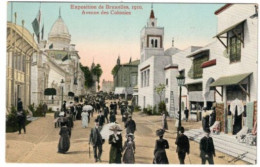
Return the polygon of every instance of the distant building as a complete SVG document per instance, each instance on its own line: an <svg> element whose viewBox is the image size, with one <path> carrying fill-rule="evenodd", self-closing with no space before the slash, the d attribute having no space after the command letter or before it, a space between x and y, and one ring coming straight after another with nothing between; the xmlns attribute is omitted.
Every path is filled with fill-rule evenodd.
<svg viewBox="0 0 260 167"><path fill-rule="evenodd" d="M120 64L120 57L118 57L117 62L113 76L114 80L114 86L115 94L125 94L125 93L129 94L133 94L133 88L137 85L138 67L140 60L131 61L131 58L129 62L130 63Z"/></svg>
<svg viewBox="0 0 260 167"><path fill-rule="evenodd" d="M54 23L48 35L48 41L44 40L40 41L38 45L40 50L38 54L33 56L32 61L32 73L31 82L33 83L31 91L32 101L30 102L37 105L40 103L46 102L53 105L61 105L61 97L62 92L61 85L61 81L64 81L63 94L63 100L69 101L73 101L74 97L81 96L85 95L85 85L84 87L85 80L84 75L80 67L80 58L76 49L75 51L75 44L71 44L71 36L66 25L62 18L60 14L57 19ZM49 88L53 88L56 90L56 94L53 98L53 100L51 96L45 96L44 91Z"/></svg>
<svg viewBox="0 0 260 167"><path fill-rule="evenodd" d="M103 80L102 83L102 90L103 92L107 92L108 93L113 91L114 84L113 81L109 81Z"/></svg>

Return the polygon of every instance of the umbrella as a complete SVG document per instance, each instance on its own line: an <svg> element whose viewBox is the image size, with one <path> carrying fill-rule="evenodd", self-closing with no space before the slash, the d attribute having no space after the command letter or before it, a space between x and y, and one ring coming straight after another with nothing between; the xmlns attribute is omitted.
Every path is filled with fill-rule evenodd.
<svg viewBox="0 0 260 167"><path fill-rule="evenodd" d="M105 125L104 125L100 133L103 139L109 139L109 137L112 133L113 135L113 131L110 130L110 128L116 125L120 127L120 129L121 129L120 125L116 123L110 123Z"/></svg>
<svg viewBox="0 0 260 167"><path fill-rule="evenodd" d="M83 110L84 110L88 111L93 109L94 108L90 105L85 105L84 107L83 105Z"/></svg>

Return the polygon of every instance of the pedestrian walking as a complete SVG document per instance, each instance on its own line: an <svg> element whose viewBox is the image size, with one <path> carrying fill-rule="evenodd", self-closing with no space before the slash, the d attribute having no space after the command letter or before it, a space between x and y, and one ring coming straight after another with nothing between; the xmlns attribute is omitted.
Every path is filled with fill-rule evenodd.
<svg viewBox="0 0 260 167"><path fill-rule="evenodd" d="M114 110L116 116L117 114L117 104L115 100L114 105Z"/></svg>
<svg viewBox="0 0 260 167"><path fill-rule="evenodd" d="M187 123L189 115L189 111L186 106L184 112L185 113L186 121Z"/></svg>
<svg viewBox="0 0 260 167"><path fill-rule="evenodd" d="M110 123L116 122L116 117L113 111L110 111L110 114L109 119Z"/></svg>
<svg viewBox="0 0 260 167"><path fill-rule="evenodd" d="M180 163L181 164L185 164L185 159L186 153L189 154L190 150L190 146L188 137L184 134L184 128L182 127L180 127L179 132L178 130L179 134L178 136L177 136L175 144L177 145L177 147L176 152L177 152Z"/></svg>
<svg viewBox="0 0 260 167"><path fill-rule="evenodd" d="M207 108L205 107L203 108L202 119L202 126L204 131L207 131L205 130L209 129L209 116L207 112Z"/></svg>
<svg viewBox="0 0 260 167"><path fill-rule="evenodd" d="M98 117L97 115L97 119L99 122L99 126L102 128L104 124L105 120L105 119L104 115L102 111L100 111Z"/></svg>
<svg viewBox="0 0 260 167"><path fill-rule="evenodd" d="M44 101L43 108L43 114L45 118L46 116L46 114L48 110L48 107L46 103Z"/></svg>
<svg viewBox="0 0 260 167"><path fill-rule="evenodd" d="M156 131L156 135L159 136L159 139L157 140L156 141L154 152L154 157L153 164L169 164L168 158L167 157L165 149L169 149L169 145L167 140L163 139L163 136L165 131L163 129L159 129Z"/></svg>
<svg viewBox="0 0 260 167"><path fill-rule="evenodd" d="M111 131L113 131L113 135L112 133L109 137L109 144L111 144L109 158L109 163L115 163L119 164L121 163L122 151L122 137L120 131L122 131L119 126L115 124L115 125L110 128Z"/></svg>
<svg viewBox="0 0 260 167"><path fill-rule="evenodd" d="M123 153L124 151L123 158L123 162L126 164L134 164L135 162L135 148L134 135L131 133L130 133L126 135L127 141L125 141L122 151Z"/></svg>
<svg viewBox="0 0 260 167"><path fill-rule="evenodd" d="M102 148L102 146L104 142L100 133L100 129L98 120L95 120L95 127L91 129L91 132L89 138L89 144L91 144L93 146L95 162L101 162Z"/></svg>
<svg viewBox="0 0 260 167"><path fill-rule="evenodd" d="M165 110L162 114L162 129L167 130L168 130L167 117L167 113Z"/></svg>
<svg viewBox="0 0 260 167"><path fill-rule="evenodd" d="M133 135L136 130L136 124L134 120L133 120L131 115L129 115L128 118L128 120L125 125L126 131L127 134L132 133Z"/></svg>
<svg viewBox="0 0 260 167"><path fill-rule="evenodd" d="M56 127L60 127L60 124L58 120L59 118L59 116L60 112L58 107L54 113L55 124L54 122L55 129Z"/></svg>
<svg viewBox="0 0 260 167"><path fill-rule="evenodd" d="M63 153L63 154L67 152L69 150L70 146L70 131L67 125L67 122L63 121L62 123L61 121L61 128L59 133L60 137L58 147L58 153Z"/></svg>
<svg viewBox="0 0 260 167"><path fill-rule="evenodd" d="M17 116L18 126L19 134L21 134L21 129L25 130L24 131L24 135L26 132L26 127L25 129L26 119L26 115L23 109L23 104L21 99L19 98L18 97L17 108Z"/></svg>
<svg viewBox="0 0 260 167"><path fill-rule="evenodd" d="M104 116L107 122L108 124L109 122L108 118L109 110L109 109L105 104L104 109Z"/></svg>
<svg viewBox="0 0 260 167"><path fill-rule="evenodd" d="M210 129L206 129L205 134L205 135L200 141L200 155L202 162L202 164L205 164L207 160L209 164L214 164L213 156L216 156L215 151L214 145L212 137L210 137Z"/></svg>
<svg viewBox="0 0 260 167"><path fill-rule="evenodd" d="M89 115L87 111L85 110L84 109L81 115L82 119L82 126L83 128L87 128L88 126L88 119Z"/></svg>
<svg viewBox="0 0 260 167"><path fill-rule="evenodd" d="M66 112L66 101L63 101L62 109L61 110L65 112Z"/></svg>

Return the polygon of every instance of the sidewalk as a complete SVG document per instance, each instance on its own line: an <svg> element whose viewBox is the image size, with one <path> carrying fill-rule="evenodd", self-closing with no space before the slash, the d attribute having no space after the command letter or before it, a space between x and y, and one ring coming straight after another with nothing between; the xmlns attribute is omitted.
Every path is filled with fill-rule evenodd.
<svg viewBox="0 0 260 167"><path fill-rule="evenodd" d="M215 149L221 152L229 155L234 157L233 161L235 161L235 157L239 157L239 159L240 159L247 162L251 164L256 164L257 158L257 146L251 146L244 143L239 143L237 140L235 135L230 135L222 133L218 134L220 135L211 135L211 136L213 139L215 147ZM205 134L202 129L192 129L190 130L185 132L185 133L189 138L189 139L199 143L201 138L205 135ZM232 161L231 159L230 162Z"/></svg>

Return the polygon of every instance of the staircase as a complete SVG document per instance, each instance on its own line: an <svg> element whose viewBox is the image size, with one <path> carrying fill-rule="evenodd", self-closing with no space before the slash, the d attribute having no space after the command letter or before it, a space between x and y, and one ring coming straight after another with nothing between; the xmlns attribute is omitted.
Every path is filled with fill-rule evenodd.
<svg viewBox="0 0 260 167"><path fill-rule="evenodd" d="M214 145L216 150L234 157L237 157L237 159L240 159L247 162L251 164L256 164L257 160L257 147L255 146L251 146L247 144L238 142L235 135L231 136L223 133L221 133L218 135L212 134L211 136L213 139ZM190 130L185 132L185 133L189 139L199 143L201 138L205 136L205 134L202 129L192 129Z"/></svg>

